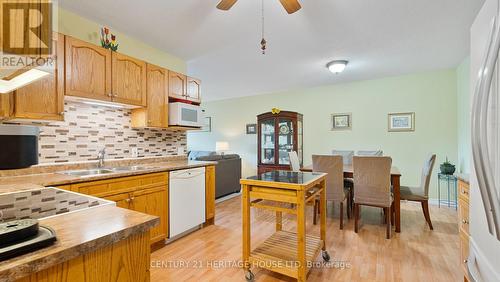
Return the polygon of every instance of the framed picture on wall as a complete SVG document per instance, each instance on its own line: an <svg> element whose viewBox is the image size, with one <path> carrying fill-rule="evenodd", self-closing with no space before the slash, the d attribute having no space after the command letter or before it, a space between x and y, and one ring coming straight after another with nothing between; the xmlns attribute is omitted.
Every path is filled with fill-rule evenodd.
<svg viewBox="0 0 500 282"><path fill-rule="evenodd" d="M335 131L342 130L351 130L352 128L352 114L350 113L340 113L336 114L332 114L331 117L331 124L332 122L331 130Z"/></svg>
<svg viewBox="0 0 500 282"><path fill-rule="evenodd" d="M211 117L205 117L201 129L197 131L192 131L195 132L211 132L211 128L212 124L211 121Z"/></svg>
<svg viewBox="0 0 500 282"><path fill-rule="evenodd" d="M415 114L414 112L410 112L408 113L392 113L388 114L388 131L391 132L402 132L415 131Z"/></svg>
<svg viewBox="0 0 500 282"><path fill-rule="evenodd" d="M246 134L257 134L257 124L247 124L246 127Z"/></svg>

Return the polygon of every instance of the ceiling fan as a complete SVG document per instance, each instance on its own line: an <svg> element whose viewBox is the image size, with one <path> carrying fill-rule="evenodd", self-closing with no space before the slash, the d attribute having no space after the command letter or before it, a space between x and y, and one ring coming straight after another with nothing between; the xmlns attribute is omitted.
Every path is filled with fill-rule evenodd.
<svg viewBox="0 0 500 282"><path fill-rule="evenodd" d="M298 0L278 0L280 1L282 5L288 13L288 14L292 14L301 9L301 5L299 4ZM217 6L218 9L223 10L228 10L238 1L236 0L221 0L221 1Z"/></svg>

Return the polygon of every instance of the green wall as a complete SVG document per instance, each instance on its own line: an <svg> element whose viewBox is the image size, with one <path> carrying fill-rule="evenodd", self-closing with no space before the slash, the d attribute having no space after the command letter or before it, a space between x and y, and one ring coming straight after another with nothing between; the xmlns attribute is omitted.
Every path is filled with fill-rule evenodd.
<svg viewBox="0 0 500 282"><path fill-rule="evenodd" d="M117 41L119 44L119 52L145 61L168 69L183 73L186 73L186 63L181 59L172 55L143 43L142 41L126 35L111 27L112 32L117 35ZM57 31L100 46L100 37L99 33L102 26L106 25L106 23L97 23L62 8L58 8L57 19Z"/></svg>
<svg viewBox="0 0 500 282"><path fill-rule="evenodd" d="M392 156L394 165L398 166L402 172L402 185L418 185L424 160L431 152L437 154L437 161L432 180L432 197L437 197L436 174L438 165L447 157L453 162L457 162L457 86L455 69L424 73L305 89L205 103L206 115L212 117L212 133L188 133L188 146L190 150L214 150L216 141L228 141L232 152L240 154L243 159L243 176L248 176L256 173L257 153L257 135L245 135L245 124L256 123L256 115L269 111L274 107L286 110L297 111L304 114L304 164L311 164L311 154L329 154L332 149L368 150L382 149L386 155ZM387 132L388 114L395 112L416 112L416 132ZM332 113L347 113L352 112L353 126L351 131L330 131L330 117Z"/></svg>
<svg viewBox="0 0 500 282"><path fill-rule="evenodd" d="M459 66L456 71L457 75L457 122L458 144L458 156L457 171L461 173L470 173L471 153L471 135L470 112L470 62L470 58L466 58Z"/></svg>

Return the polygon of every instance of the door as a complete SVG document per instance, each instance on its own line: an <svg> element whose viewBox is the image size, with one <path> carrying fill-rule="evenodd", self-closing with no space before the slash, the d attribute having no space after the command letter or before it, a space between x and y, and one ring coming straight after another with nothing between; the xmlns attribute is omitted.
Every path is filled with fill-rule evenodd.
<svg viewBox="0 0 500 282"><path fill-rule="evenodd" d="M64 35L53 32L53 53L49 59L53 59L49 69L45 68L44 70L50 72L49 76L14 91L14 109L13 118L31 119L40 120L64 120Z"/></svg>
<svg viewBox="0 0 500 282"><path fill-rule="evenodd" d="M115 102L132 105L142 106L146 106L146 63L128 56L114 52L112 55L112 100Z"/></svg>
<svg viewBox="0 0 500 282"><path fill-rule="evenodd" d="M176 72L170 71L169 72L169 97L181 99L186 99L187 87L187 77L184 75Z"/></svg>
<svg viewBox="0 0 500 282"><path fill-rule="evenodd" d="M168 231L167 227L168 211L168 195L166 187L158 187L160 188L151 189L135 193L131 198L131 208L132 210L160 217L160 224L154 227L150 230L151 238L152 243L157 242L163 240L167 238Z"/></svg>
<svg viewBox="0 0 500 282"><path fill-rule="evenodd" d="M278 149L278 165L290 165L290 159L288 153L295 150L296 152L296 148L295 133L294 135L295 129L295 125L292 119L286 118L279 118L278 129L278 143L277 141Z"/></svg>
<svg viewBox="0 0 500 282"><path fill-rule="evenodd" d="M130 209L130 207L131 197L129 193L121 193L123 194L119 194L105 197L103 198L107 200L113 201L115 202L117 207L128 209Z"/></svg>
<svg viewBox="0 0 500 282"><path fill-rule="evenodd" d="M111 51L71 37L66 36L65 49L65 70L66 76L65 91L65 95L101 100L111 101Z"/></svg>
<svg viewBox="0 0 500 282"><path fill-rule="evenodd" d="M149 127L168 127L168 70L152 65L148 64L147 67L147 123Z"/></svg>
<svg viewBox="0 0 500 282"><path fill-rule="evenodd" d="M261 137L259 141L260 145L260 150L259 154L260 158L259 163L262 164L275 164L275 146L276 148L275 141L275 124L276 118L270 118L262 121L259 129L261 134Z"/></svg>
<svg viewBox="0 0 500 282"><path fill-rule="evenodd" d="M187 98L188 100L196 103L200 103L201 101L201 80L195 78L189 77L187 77Z"/></svg>

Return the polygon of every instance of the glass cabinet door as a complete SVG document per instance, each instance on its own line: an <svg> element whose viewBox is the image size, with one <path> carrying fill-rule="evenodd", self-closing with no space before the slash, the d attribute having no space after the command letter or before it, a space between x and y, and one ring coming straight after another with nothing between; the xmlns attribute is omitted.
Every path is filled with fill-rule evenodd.
<svg viewBox="0 0 500 282"><path fill-rule="evenodd" d="M278 164L283 165L289 165L290 163L289 157L288 153L294 150L294 124L292 120L283 118L280 118L278 125L278 156L279 160Z"/></svg>
<svg viewBox="0 0 500 282"><path fill-rule="evenodd" d="M298 120L297 123L297 136L298 148L297 152L301 167L302 165L303 167L303 124L302 120Z"/></svg>
<svg viewBox="0 0 500 282"><path fill-rule="evenodd" d="M262 122L260 130L261 132L261 157L260 164L274 164L275 162L275 119L269 119Z"/></svg>

